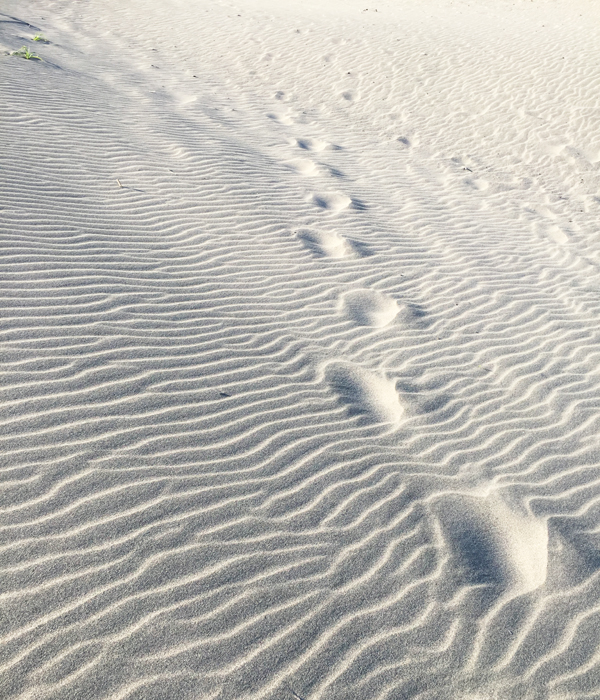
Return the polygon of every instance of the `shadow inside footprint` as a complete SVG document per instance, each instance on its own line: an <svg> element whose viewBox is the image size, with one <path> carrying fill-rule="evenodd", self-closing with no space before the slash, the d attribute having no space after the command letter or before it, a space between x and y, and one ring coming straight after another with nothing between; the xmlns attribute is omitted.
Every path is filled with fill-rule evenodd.
<svg viewBox="0 0 600 700"><path fill-rule="evenodd" d="M387 325L393 321L399 310L396 300L378 291L365 289L350 291L342 297L341 304L342 308L347 316L358 325L377 327L382 327Z"/></svg>
<svg viewBox="0 0 600 700"><path fill-rule="evenodd" d="M304 138L302 139L297 139L296 143L301 149L314 152L320 152L328 148L331 148L330 143L316 139Z"/></svg>
<svg viewBox="0 0 600 700"><path fill-rule="evenodd" d="M339 212L349 207L353 202L349 197L339 192L330 192L332 193L318 194L314 194L312 198L313 203L320 207L320 208L334 212Z"/></svg>
<svg viewBox="0 0 600 700"><path fill-rule="evenodd" d="M360 416L368 422L398 424L404 412L394 382L366 369L359 366L344 362L332 362L325 367L325 376L328 382L337 395L341 403L347 405L349 415Z"/></svg>
<svg viewBox="0 0 600 700"><path fill-rule="evenodd" d="M297 232L297 236L304 246L314 254L320 257L341 258L346 256L352 253L352 247L345 238L335 232L323 231L316 231L308 229L304 229Z"/></svg>
<svg viewBox="0 0 600 700"><path fill-rule="evenodd" d="M300 229L296 234L298 238L304 246L314 254L320 257L340 258L345 257L364 257L374 255L374 253L367 244L355 239L347 239L336 232L330 231L317 231L310 229Z"/></svg>
<svg viewBox="0 0 600 700"><path fill-rule="evenodd" d="M545 521L523 515L510 508L496 494L484 498L459 494L445 494L436 499L435 510L451 552L456 566L465 584L494 586L499 593L507 589L513 589L516 594L533 590L545 582L547 572L548 546L548 533Z"/></svg>

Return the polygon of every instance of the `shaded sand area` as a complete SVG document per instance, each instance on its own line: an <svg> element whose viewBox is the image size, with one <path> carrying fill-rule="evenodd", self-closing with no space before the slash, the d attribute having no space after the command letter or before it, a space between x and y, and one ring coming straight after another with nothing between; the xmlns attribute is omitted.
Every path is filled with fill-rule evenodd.
<svg viewBox="0 0 600 700"><path fill-rule="evenodd" d="M574 700L600 698L600 9L592 0L486 0L320 1L97 0L48 2L7 0L0 16L1 123L0 216L1 241L0 697L4 700ZM9 55L25 45L43 60Z"/></svg>

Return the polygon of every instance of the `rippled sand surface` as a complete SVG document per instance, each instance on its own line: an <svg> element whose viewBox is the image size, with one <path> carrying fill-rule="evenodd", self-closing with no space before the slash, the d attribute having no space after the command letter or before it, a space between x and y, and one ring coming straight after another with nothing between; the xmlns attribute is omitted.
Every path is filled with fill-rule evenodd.
<svg viewBox="0 0 600 700"><path fill-rule="evenodd" d="M0 698L7 700L598 700L600 688L600 6L585 0L402 0L365 7L365 1L179 0L6 1L0 15L1 86L0 257ZM40 58L9 55L25 45Z"/></svg>

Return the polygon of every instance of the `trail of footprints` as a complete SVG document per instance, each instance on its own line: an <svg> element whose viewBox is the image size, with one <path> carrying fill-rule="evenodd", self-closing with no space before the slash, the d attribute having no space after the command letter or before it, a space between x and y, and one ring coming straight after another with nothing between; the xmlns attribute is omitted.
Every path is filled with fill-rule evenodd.
<svg viewBox="0 0 600 700"><path fill-rule="evenodd" d="M459 585L490 585L496 592L499 602L537 589L546 582L548 559L548 529L546 521L532 516L527 510L510 507L496 488L485 494L445 493L432 497L431 509L439 524L441 534L449 546L455 565L455 574ZM334 361L326 361L322 367L322 375L350 416L355 417L358 422L384 425L392 431L396 430L407 415L424 408L416 400L411 407L397 389L395 379L342 358ZM406 315L395 298L376 290L358 287L339 295L337 312L367 332L384 329ZM363 243L347 239L336 231L301 229L296 232L297 239L317 259L345 260L366 257L371 253ZM351 206L353 199L340 192L312 194L312 202L323 210L337 213ZM293 140L291 144L305 151L319 153L331 148L340 148L320 139L302 138ZM303 159L296 164L297 172L305 176L320 175L320 165L309 159ZM471 186L479 190L487 188L487 181L472 179ZM549 236L559 243L564 243L563 236ZM405 147L410 147L409 139L399 139Z"/></svg>
<svg viewBox="0 0 600 700"><path fill-rule="evenodd" d="M325 363L323 370L324 377L350 415L359 417L359 422L388 425L393 429L399 425L407 410L396 389L395 381L379 373L342 358L338 361ZM356 325L370 332L387 327L401 317L408 318L414 315L408 308L403 310L395 299L380 291L360 287L341 294L338 301L338 313ZM372 255L370 247L361 241L349 239L336 231L302 228L295 232L297 239L316 259L340 260L362 258ZM337 213L351 206L358 211L367 207L354 205L353 199L341 192L313 193L310 200L322 210ZM290 145L304 151L319 153L329 150L342 150L340 146L315 138L295 138L290 140ZM296 171L303 175L312 176L320 174L319 165L310 159L297 160Z"/></svg>
<svg viewBox="0 0 600 700"><path fill-rule="evenodd" d="M347 405L349 413L377 423L399 424L404 411L393 381L365 368L348 361L341 361L324 365L324 376L342 404ZM382 328L393 322L400 310L396 300L381 292L367 289L356 289L343 294L340 299L338 311L357 325L374 328ZM339 259L365 257L370 253L369 248L357 241L349 240L335 231L317 231L310 229L302 229L296 232L299 241L317 258ZM342 192L312 194L312 202L322 209L337 213L353 205L353 200ZM300 149L318 153L326 150L340 148L320 139L300 138L291 142ZM302 174L312 175L318 172L318 166L311 161L304 161L305 165L297 170Z"/></svg>

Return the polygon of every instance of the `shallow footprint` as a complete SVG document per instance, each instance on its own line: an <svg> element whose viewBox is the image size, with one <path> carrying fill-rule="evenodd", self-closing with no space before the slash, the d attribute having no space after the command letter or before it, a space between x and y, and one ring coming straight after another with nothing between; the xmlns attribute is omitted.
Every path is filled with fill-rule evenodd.
<svg viewBox="0 0 600 700"><path fill-rule="evenodd" d="M563 244L568 243L569 239L566 233L562 229L559 225L552 225L547 230L547 234L550 239L554 242L558 244Z"/></svg>
<svg viewBox="0 0 600 700"><path fill-rule="evenodd" d="M300 174L306 176L314 176L320 173L319 172L318 165L313 161L307 158L299 159L290 162L289 165L293 169Z"/></svg>
<svg viewBox="0 0 600 700"><path fill-rule="evenodd" d="M335 258L342 258L352 253L354 248L341 236L335 232L321 231L315 231L308 229L298 231L297 236L306 247L314 253L320 256Z"/></svg>
<svg viewBox="0 0 600 700"><path fill-rule="evenodd" d="M484 191L488 189L489 185L488 181L482 178L469 178L464 181L467 186L475 190L480 191Z"/></svg>
<svg viewBox="0 0 600 700"><path fill-rule="evenodd" d="M325 366L325 376L329 384L339 397L340 402L347 405L352 415L360 415L374 423L389 423L398 424L403 416L404 410L401 404L395 386L395 382L359 366L344 362L333 362Z"/></svg>
<svg viewBox="0 0 600 700"><path fill-rule="evenodd" d="M322 208L335 212L341 211L347 208L352 204L352 200L348 196L338 192L330 192L332 193L318 194L313 194L312 199L313 203Z"/></svg>
<svg viewBox="0 0 600 700"><path fill-rule="evenodd" d="M341 300L341 306L346 315L358 325L378 327L382 327L391 323L399 312L399 308L396 300L378 291L364 289L362 290L357 290L344 294Z"/></svg>
<svg viewBox="0 0 600 700"><path fill-rule="evenodd" d="M270 119L278 123L285 125L290 125L294 123L293 119L290 115L286 114L278 113L268 113L266 116Z"/></svg>
<svg viewBox="0 0 600 700"><path fill-rule="evenodd" d="M316 152L320 152L328 148L330 144L327 142L316 139L305 138L296 140L296 145L304 150Z"/></svg>

